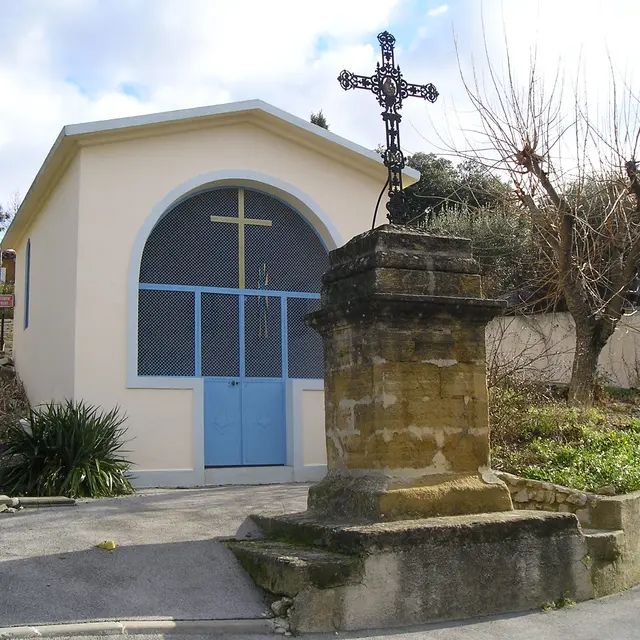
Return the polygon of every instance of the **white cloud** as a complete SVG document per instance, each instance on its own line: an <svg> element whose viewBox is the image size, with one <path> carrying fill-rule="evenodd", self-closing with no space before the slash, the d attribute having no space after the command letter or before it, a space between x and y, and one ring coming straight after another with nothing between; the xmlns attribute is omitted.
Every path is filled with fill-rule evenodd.
<svg viewBox="0 0 640 640"><path fill-rule="evenodd" d="M338 109L337 96L343 97L335 78L343 67L373 68L375 53L372 46L364 43L379 30L386 27L399 0L326 0L316 12L310 3L297 0L238 0L231 2L220 0L62 0L7 2L2 1L0 68L0 202L6 201L17 188L23 195L63 124L102 119L258 97L303 117L321 108L328 114L336 133L349 122Z"/></svg>
<svg viewBox="0 0 640 640"><path fill-rule="evenodd" d="M420 0L328 0L320 4L302 0L65 0L1 0L0 59L0 202L6 202L17 188L24 195L54 139L65 124L259 97L303 118L322 107L333 131L372 148L385 138L379 110L373 96L364 91L342 92L335 78L343 67L364 75L372 74L380 54L374 34L387 28L398 38L397 60L409 82L434 82L442 95L434 105L411 99L405 101L402 140L406 151L431 150L448 127L475 125L459 76L453 39L456 35L463 67L468 71L473 60L483 70L484 34L493 60L502 67L505 31L512 60L522 78L527 70L531 48L537 45L539 64L550 79L561 61L569 68L580 57L589 65L590 93L601 91L609 75L605 44L619 66L633 72L634 27L640 17L640 2L617 0L615 7L601 0L540 0L536 3L464 0L437 5Z"/></svg>
<svg viewBox="0 0 640 640"><path fill-rule="evenodd" d="M445 14L449 9L448 5L441 5L432 9L427 12L427 15L431 17L436 17Z"/></svg>

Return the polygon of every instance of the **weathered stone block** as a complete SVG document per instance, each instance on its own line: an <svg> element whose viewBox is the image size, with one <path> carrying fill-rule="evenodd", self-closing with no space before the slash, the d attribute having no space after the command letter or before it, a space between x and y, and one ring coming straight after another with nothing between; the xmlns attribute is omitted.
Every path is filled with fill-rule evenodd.
<svg viewBox="0 0 640 640"><path fill-rule="evenodd" d="M460 432L445 436L445 441L441 449L443 456L447 462L448 469L455 473L460 473L478 471L480 468L489 464L490 452L488 436L488 432L483 432L476 434L471 433L467 431ZM509 495L508 490L500 480L498 485Z"/></svg>
<svg viewBox="0 0 640 640"><path fill-rule="evenodd" d="M400 626L539 608L545 603L566 597L582 601L593 596L588 563L584 561L588 549L574 514L514 512L392 522L364 523L332 521L307 513L254 518L268 538L288 542L283 552L285 558L303 553L309 547L323 550L361 564L358 571L323 585L301 580L285 587L295 601L289 615L293 632L342 631ZM250 572L257 581L262 581L258 563Z"/></svg>
<svg viewBox="0 0 640 640"><path fill-rule="evenodd" d="M520 489L513 497L514 502L520 503L524 503L528 502L528 492L526 488L522 489Z"/></svg>
<svg viewBox="0 0 640 640"><path fill-rule="evenodd" d="M364 291L381 294L394 293L398 291L410 291L415 294L445 296L461 296L471 298L481 297L482 291L480 275L454 272L378 267L374 270L362 271L351 274L342 279L334 281L334 286L325 288L323 299L323 304L328 305L352 296L357 296Z"/></svg>
<svg viewBox="0 0 640 640"><path fill-rule="evenodd" d="M485 355L484 328L486 320L481 317L476 321L470 315L463 323L458 316L464 312L464 305L457 309L452 298L439 298L435 296L417 296L413 294L396 299L399 304L394 304L393 296L389 294L383 298L367 300L350 299L339 306L342 313L326 311L327 318L331 323L331 342L325 346L325 361L334 369L340 370L343 366L370 362L373 354L377 363L381 361L398 362L455 361L483 364ZM473 314L483 311L470 298L467 312Z"/></svg>
<svg viewBox="0 0 640 640"><path fill-rule="evenodd" d="M325 282L340 279L357 272L379 268L414 269L425 271L452 271L460 273L479 273L478 264L471 258L471 242L467 239L438 236L407 227L396 227L392 225L385 225L373 231L357 236L344 246L331 252L329 257L330 268L323 278Z"/></svg>
<svg viewBox="0 0 640 640"><path fill-rule="evenodd" d="M600 530L584 529L584 532L589 552L593 559L602 561L613 562L617 561L622 554L622 550L624 546L624 531L620 530Z"/></svg>
<svg viewBox="0 0 640 640"><path fill-rule="evenodd" d="M365 518L371 520L392 520L446 516L474 513L484 513L513 510L511 498L503 483L487 470L482 474L471 475L450 473L430 474L414 478L390 477L381 473L377 475L349 475L330 472L321 482L309 488L308 509L319 516Z"/></svg>
<svg viewBox="0 0 640 640"><path fill-rule="evenodd" d="M479 399L486 401L487 397L487 388L485 366L474 363L457 363L440 367L440 385L442 397Z"/></svg>
<svg viewBox="0 0 640 640"><path fill-rule="evenodd" d="M567 503L580 506L584 506L587 501L586 495L578 493L573 493L567 497L566 500Z"/></svg>
<svg viewBox="0 0 640 640"><path fill-rule="evenodd" d="M358 557L337 554L323 549L303 548L282 542L261 540L246 542L227 542L245 570L252 576L257 585L271 593L293 597L305 588L312 586L321 589L326 589L359 581L362 576L362 563Z"/></svg>

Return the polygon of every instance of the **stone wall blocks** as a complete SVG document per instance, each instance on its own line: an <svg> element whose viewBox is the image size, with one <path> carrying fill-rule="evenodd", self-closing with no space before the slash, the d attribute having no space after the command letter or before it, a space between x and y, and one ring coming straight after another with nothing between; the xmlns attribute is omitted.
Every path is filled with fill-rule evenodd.
<svg viewBox="0 0 640 640"><path fill-rule="evenodd" d="M574 511L575 514L582 526L588 525L590 521L590 511L587 507L582 509L578 509Z"/></svg>
<svg viewBox="0 0 640 640"><path fill-rule="evenodd" d="M490 454L488 438L485 436L475 436L471 434L463 434L459 436L453 436L446 439L441 451L449 463L452 471L459 473L477 473L480 468L488 467Z"/></svg>
<svg viewBox="0 0 640 640"><path fill-rule="evenodd" d="M529 495L527 490L528 489L524 488L516 492L513 497L514 502L523 503L528 503L529 499Z"/></svg>
<svg viewBox="0 0 640 640"><path fill-rule="evenodd" d="M576 505L583 506L587 504L587 495L578 493L573 493L567 497L566 502L570 504Z"/></svg>
<svg viewBox="0 0 640 640"><path fill-rule="evenodd" d="M502 479L506 481L509 486L513 487L517 487L521 483L521 479L517 476L505 472L501 472Z"/></svg>

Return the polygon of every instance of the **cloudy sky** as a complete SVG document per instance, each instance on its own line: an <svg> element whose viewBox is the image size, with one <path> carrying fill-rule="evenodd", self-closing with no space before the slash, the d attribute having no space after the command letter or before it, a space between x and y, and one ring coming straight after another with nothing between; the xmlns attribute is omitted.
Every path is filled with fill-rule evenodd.
<svg viewBox="0 0 640 640"><path fill-rule="evenodd" d="M550 77L580 61L587 69L591 92L607 82L609 57L628 81L639 80L639 47L635 31L640 15L640 2L627 0L301 0L0 0L0 202L6 203L16 191L23 197L62 125L254 98L260 98L303 118L322 108L333 131L371 148L384 140L383 128L374 98L362 91L343 93L335 78L343 67L361 74L371 73L379 56L376 34L385 28L397 36L397 59L409 82L434 82L442 97L433 105L414 99L405 102L402 136L406 152L437 150L440 136L456 136L459 126L473 128L474 115L465 99L456 57L456 41L463 68L483 73L485 45L498 69L503 65L506 41L516 72L526 78L531 52L536 49L540 69Z"/></svg>

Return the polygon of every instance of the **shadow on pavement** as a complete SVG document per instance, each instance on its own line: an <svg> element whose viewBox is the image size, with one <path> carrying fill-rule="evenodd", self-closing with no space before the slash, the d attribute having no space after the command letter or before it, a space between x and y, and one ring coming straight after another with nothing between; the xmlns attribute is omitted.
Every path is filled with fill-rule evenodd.
<svg viewBox="0 0 640 640"><path fill-rule="evenodd" d="M262 594L240 568L232 553L218 540L202 540L157 544L124 546L108 551L97 548L0 562L0 626L111 618L173 618L192 619L259 618L266 610Z"/></svg>

